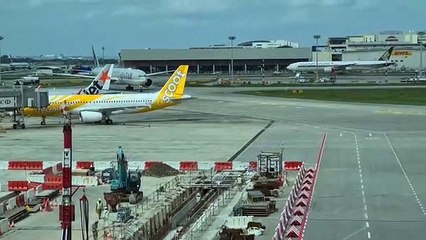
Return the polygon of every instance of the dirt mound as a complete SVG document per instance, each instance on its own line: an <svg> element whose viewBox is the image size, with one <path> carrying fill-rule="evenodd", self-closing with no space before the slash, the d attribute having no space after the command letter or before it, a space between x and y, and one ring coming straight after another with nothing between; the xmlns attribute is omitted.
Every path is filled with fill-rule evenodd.
<svg viewBox="0 0 426 240"><path fill-rule="evenodd" d="M160 162L161 163L154 163L151 167L146 170L143 170L142 172L143 176L157 177L161 177L174 176L180 173L179 172L179 171L164 163Z"/></svg>

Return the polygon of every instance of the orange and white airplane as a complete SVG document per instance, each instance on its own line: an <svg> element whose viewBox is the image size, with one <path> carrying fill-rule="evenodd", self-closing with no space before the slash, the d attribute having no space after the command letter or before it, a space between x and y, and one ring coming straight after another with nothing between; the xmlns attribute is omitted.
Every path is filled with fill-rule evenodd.
<svg viewBox="0 0 426 240"><path fill-rule="evenodd" d="M43 109L25 108L23 112L25 116L34 117L41 117L44 119L49 116L59 116L70 113L72 117L77 117L84 123L98 122L103 121L107 124L112 124L113 122L110 118L111 115L127 113L138 113L156 110L171 106L181 102L182 100L192 98L188 95L184 95L185 86L189 65L181 65L172 75L160 91L154 93L118 94L79 95L60 95L48 97L50 104L47 108Z"/></svg>

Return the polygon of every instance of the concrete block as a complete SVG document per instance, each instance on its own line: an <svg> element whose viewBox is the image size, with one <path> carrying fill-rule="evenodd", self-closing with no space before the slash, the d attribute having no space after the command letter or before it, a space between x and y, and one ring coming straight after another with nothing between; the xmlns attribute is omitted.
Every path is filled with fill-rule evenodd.
<svg viewBox="0 0 426 240"><path fill-rule="evenodd" d="M241 229L239 228L243 229L247 228L248 223L253 221L253 216L231 216L226 219L226 226L230 228Z"/></svg>
<svg viewBox="0 0 426 240"><path fill-rule="evenodd" d="M7 203L8 203L7 210L9 211L15 208L16 206L16 197L13 198L8 200Z"/></svg>

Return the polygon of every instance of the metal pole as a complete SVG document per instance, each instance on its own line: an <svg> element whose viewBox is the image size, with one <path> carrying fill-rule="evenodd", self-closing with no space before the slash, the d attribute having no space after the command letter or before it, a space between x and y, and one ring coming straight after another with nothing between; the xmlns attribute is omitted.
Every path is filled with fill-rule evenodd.
<svg viewBox="0 0 426 240"><path fill-rule="evenodd" d="M420 63L419 78L423 77L423 37L425 33L426 32L419 32L418 34L420 46Z"/></svg>
<svg viewBox="0 0 426 240"><path fill-rule="evenodd" d="M1 41L4 39L1 35L0 38L0 85L4 84L2 82L1 74L2 66L1 67L2 60L1 45Z"/></svg>
<svg viewBox="0 0 426 240"><path fill-rule="evenodd" d="M234 65L233 67L234 63L233 48L233 41L237 38L234 36L230 36L228 37L231 42L231 85L234 81L234 71L233 69Z"/></svg>
<svg viewBox="0 0 426 240"><path fill-rule="evenodd" d="M423 52L422 54L423 50L423 45L424 44L420 43L421 44L420 49L420 77L424 76L423 75L423 56L422 58Z"/></svg>
<svg viewBox="0 0 426 240"><path fill-rule="evenodd" d="M314 35L314 39L316 40L315 50L316 54L316 82L318 82L319 75L318 64L318 40L320 37L320 35Z"/></svg>
<svg viewBox="0 0 426 240"><path fill-rule="evenodd" d="M102 47L102 55L103 53L102 60L102 65L105 66L105 58L104 53L105 47Z"/></svg>
<svg viewBox="0 0 426 240"><path fill-rule="evenodd" d="M72 202L72 176L71 172L72 166L72 136L71 119L69 114L64 112L64 124L63 128L64 140L63 168L63 176L62 174L63 181L63 185L62 204L60 205L59 216L60 214L59 220L61 221L62 235L62 240L71 240L72 230L72 223L75 219L74 206Z"/></svg>
<svg viewBox="0 0 426 240"><path fill-rule="evenodd" d="M234 71L233 66L234 68L233 57L234 59L233 54L233 40L231 40L231 83L235 82L234 81Z"/></svg>
<svg viewBox="0 0 426 240"><path fill-rule="evenodd" d="M316 39L316 80L318 83L318 76L319 78L318 74L319 76L318 71L318 39Z"/></svg>

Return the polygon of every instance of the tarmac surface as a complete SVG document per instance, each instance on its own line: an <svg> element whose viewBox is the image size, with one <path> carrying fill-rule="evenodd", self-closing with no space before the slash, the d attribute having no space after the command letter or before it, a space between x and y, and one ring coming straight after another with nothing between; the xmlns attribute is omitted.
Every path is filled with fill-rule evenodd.
<svg viewBox="0 0 426 240"><path fill-rule="evenodd" d="M414 106L345 103L291 99L284 99L233 94L234 88L188 88L187 93L199 98L169 109L140 115L126 115L114 117L115 125L110 126L79 124L74 128L74 160L110 161L115 159L115 152L118 145L123 146L125 152L134 160L158 160L169 161L192 160L211 162L227 160L257 133L273 120L272 124L234 160L239 161L252 161L260 151L278 151L284 146L284 159L303 161L312 167L315 163L322 136L326 132L328 137L304 239L424 239L426 219L426 189L422 184L426 179L426 163L423 159L426 152L423 147L426 142L426 126L424 122L426 107ZM57 119L49 119L46 127L39 126L39 119L31 119L33 125L28 124L26 130L12 130L0 137L2 159L61 160L62 146L62 130ZM274 230L278 219L264 218L267 229ZM283 203L276 203L280 212L284 208ZM13 147L16 151L8 151Z"/></svg>
<svg viewBox="0 0 426 240"><path fill-rule="evenodd" d="M276 121L236 160L254 159L259 150L274 151L284 145L285 159L305 161L309 165L314 165L323 133L328 133L328 141L326 145L306 232L305 239L424 239L426 218L425 210L426 190L422 185L426 177L426 164L422 159L425 153L424 147L426 130L423 120L426 114L426 108L421 106L410 106L346 103L246 96L240 95L229 95L230 89L220 89L218 94L220 98L206 94L200 97L200 101L214 101L209 109L197 109L201 111L210 113L215 111L225 115L271 120ZM274 229L277 220L267 218L265 222ZM196 111L196 106L191 106L191 111ZM188 103L184 108L189 108Z"/></svg>

